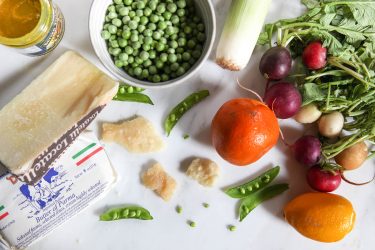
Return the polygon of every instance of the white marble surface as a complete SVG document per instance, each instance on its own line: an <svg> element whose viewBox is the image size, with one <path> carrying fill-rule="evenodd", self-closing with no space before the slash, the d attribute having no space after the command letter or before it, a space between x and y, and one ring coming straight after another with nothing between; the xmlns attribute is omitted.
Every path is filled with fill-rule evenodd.
<svg viewBox="0 0 375 250"><path fill-rule="evenodd" d="M262 51L258 48L254 53L250 65L239 74L224 71L214 64L212 60L214 53L195 77L182 85L168 89L148 91L156 106L126 103L111 103L103 112L92 126L96 131L102 121L117 121L128 118L136 114L145 116L154 123L158 131L162 133L162 122L169 109L190 93L199 89L206 88L211 91L211 97L190 111L177 125L169 138L165 137L167 148L159 154L140 155L130 154L118 145L109 144L105 147L120 177L118 184L108 196L63 225L50 235L29 248L34 250L101 249L157 250L228 249L266 249L304 250L315 249L326 250L361 249L366 250L374 248L375 240L375 195L374 184L361 187L354 187L343 183L336 193L340 194L351 200L357 213L357 221L354 230L342 242L331 244L323 244L304 238L283 220L282 208L285 203L298 194L309 190L304 178L305 170L294 161L287 148L280 143L259 161L248 167L235 167L222 160L210 145L209 132L209 125L214 114L225 101L235 97L250 97L249 94L237 88L235 81L236 76L245 84L261 92L264 86L264 81L258 72L257 67ZM56 0L66 18L66 34L60 46L50 55L40 58L28 58L0 46L0 108L10 100L53 61L67 49L76 50L103 69L95 55L89 40L88 29L88 16L91 0ZM240 223L236 220L236 200L229 198L222 192L222 188L256 175L276 163L282 166L281 174L277 182L287 181L290 185L290 191L262 205L253 211L244 222ZM159 161L179 183L177 193L170 202L166 203L140 184L140 172L154 161ZM222 176L216 188L204 188L186 177L181 170L191 158L196 156L209 157L221 166ZM121 221L109 223L98 222L98 215L108 206L121 204L139 204L149 209L155 217L154 221ZM303 9L298 0L274 0L267 21L298 15ZM291 143L303 133L303 127L290 120L279 122L286 136ZM222 28L224 14L228 8L229 0L213 0L217 11L218 31ZM352 174L353 178L365 178L370 175L374 161L368 163L361 171ZM225 228L229 223L237 226L237 232L230 232ZM192 229L185 223L189 219L196 221L197 227ZM183 212L180 216L174 209L178 203L183 207ZM211 206L207 209L202 207L201 202L208 202ZM182 138L183 133L188 133L191 137L187 141Z"/></svg>

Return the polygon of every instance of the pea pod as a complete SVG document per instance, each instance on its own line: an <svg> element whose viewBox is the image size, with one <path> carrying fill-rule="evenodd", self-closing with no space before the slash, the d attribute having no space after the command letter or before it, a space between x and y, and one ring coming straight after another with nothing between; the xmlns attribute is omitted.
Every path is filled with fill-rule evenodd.
<svg viewBox="0 0 375 250"><path fill-rule="evenodd" d="M254 179L248 182L238 186L229 188L225 192L227 195L233 198L244 198L268 185L270 183L276 178L279 173L281 167L277 166L263 173Z"/></svg>
<svg viewBox="0 0 375 250"><path fill-rule="evenodd" d="M177 123L180 118L189 110L195 105L204 99L210 94L208 90L202 90L197 92L193 93L187 97L175 107L172 110L169 114L164 123L164 128L168 136L173 128Z"/></svg>
<svg viewBox="0 0 375 250"><path fill-rule="evenodd" d="M142 207L135 206L131 206L129 207L115 208L111 209L100 215L100 220L103 221L111 221L123 219L131 219L148 220L152 220L153 218L148 210Z"/></svg>
<svg viewBox="0 0 375 250"><path fill-rule="evenodd" d="M247 197L242 200L239 210L240 220L241 221L254 209L263 202L272 198L282 193L288 189L289 189L289 185L287 184L277 184L269 187L267 187L259 191L254 193Z"/></svg>
<svg viewBox="0 0 375 250"><path fill-rule="evenodd" d="M139 93L117 93L117 95L112 99L114 100L121 101L136 102L149 104L153 105L153 103L151 99L146 95Z"/></svg>

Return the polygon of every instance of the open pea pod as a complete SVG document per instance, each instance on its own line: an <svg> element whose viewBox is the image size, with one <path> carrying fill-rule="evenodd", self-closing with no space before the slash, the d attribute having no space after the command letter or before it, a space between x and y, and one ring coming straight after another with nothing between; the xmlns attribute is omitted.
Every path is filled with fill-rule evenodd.
<svg viewBox="0 0 375 250"><path fill-rule="evenodd" d="M229 196L233 198L244 198L267 186L270 183L276 178L280 171L280 168L281 167L277 166L263 173L254 179L253 179L248 182L238 186L232 187L226 190L225 193Z"/></svg>
<svg viewBox="0 0 375 250"><path fill-rule="evenodd" d="M259 205L263 202L272 198L284 192L289 189L289 185L287 184L276 184L258 191L258 192L254 193L247 197L242 200L239 210L240 221L243 221L248 214Z"/></svg>
<svg viewBox="0 0 375 250"><path fill-rule="evenodd" d="M113 208L100 215L100 220L103 221L111 221L125 219L131 219L148 220L152 220L153 218L148 210L142 207L136 206L128 206L130 207Z"/></svg>

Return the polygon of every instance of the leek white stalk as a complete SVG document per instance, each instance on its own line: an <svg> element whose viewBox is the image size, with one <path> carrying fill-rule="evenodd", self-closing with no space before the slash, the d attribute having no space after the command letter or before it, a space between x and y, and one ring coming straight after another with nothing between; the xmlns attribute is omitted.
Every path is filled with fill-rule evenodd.
<svg viewBox="0 0 375 250"><path fill-rule="evenodd" d="M272 0L232 0L231 6L227 17L225 23L217 50L216 59L217 64L226 69L234 71L238 71L246 67L249 61L256 44L264 23L270 4Z"/></svg>

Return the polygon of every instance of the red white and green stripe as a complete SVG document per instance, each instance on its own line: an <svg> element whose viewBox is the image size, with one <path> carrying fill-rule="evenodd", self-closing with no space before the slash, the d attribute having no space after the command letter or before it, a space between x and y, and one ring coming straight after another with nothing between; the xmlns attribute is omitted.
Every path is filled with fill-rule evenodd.
<svg viewBox="0 0 375 250"><path fill-rule="evenodd" d="M74 155L73 155L72 159L75 161L77 166L79 166L81 165L94 156L102 150L103 150L103 147L100 146L95 143L91 143L93 144L90 144L79 151Z"/></svg>
<svg viewBox="0 0 375 250"><path fill-rule="evenodd" d="M0 221L7 217L9 214L9 213L5 211L5 207L2 205L0 205Z"/></svg>

